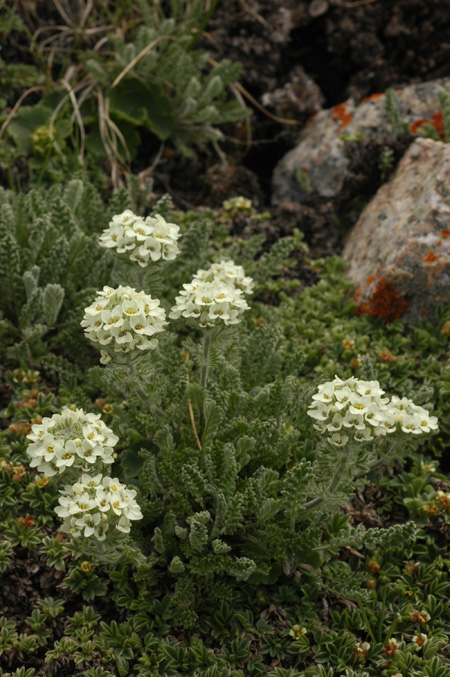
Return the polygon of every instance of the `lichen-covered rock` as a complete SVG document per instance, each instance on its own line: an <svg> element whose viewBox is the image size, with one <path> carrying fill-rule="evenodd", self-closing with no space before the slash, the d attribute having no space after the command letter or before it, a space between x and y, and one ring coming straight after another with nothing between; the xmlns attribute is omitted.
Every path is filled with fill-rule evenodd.
<svg viewBox="0 0 450 677"><path fill-rule="evenodd" d="M436 317L436 306L441 305L450 305L450 144L420 138L414 141L402 159L393 178L379 189L375 196L362 212L358 222L348 236L343 255L348 264L348 278L356 287L356 299L360 312L382 318L388 322L402 317L408 322L423 318L433 321Z"/></svg>
<svg viewBox="0 0 450 677"><path fill-rule="evenodd" d="M351 99L328 110L321 111L314 116L301 134L298 145L283 157L275 169L273 177L273 189L272 202L276 205L288 202L301 202L311 189L325 197L333 197L338 195L344 181L349 162L345 154L345 143L351 140L369 140L381 134L393 132L386 110L385 94L373 94L358 105ZM395 92L401 120L408 124L411 133L416 134L423 123L428 122L436 128L438 133L442 133L442 120L438 95L439 89L450 89L450 77L406 87Z"/></svg>

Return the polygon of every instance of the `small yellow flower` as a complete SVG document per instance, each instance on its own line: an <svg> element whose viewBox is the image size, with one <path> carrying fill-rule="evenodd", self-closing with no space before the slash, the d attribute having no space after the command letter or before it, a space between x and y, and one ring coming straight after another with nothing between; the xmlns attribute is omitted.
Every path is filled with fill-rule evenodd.
<svg viewBox="0 0 450 677"><path fill-rule="evenodd" d="M374 560L370 560L368 563L368 567L370 571L370 572L374 574L379 572L380 568L380 567L379 563Z"/></svg>
<svg viewBox="0 0 450 677"><path fill-rule="evenodd" d="M297 639L303 635L307 635L307 628L301 626L296 624L292 628L289 632L289 635Z"/></svg>
<svg viewBox="0 0 450 677"><path fill-rule="evenodd" d="M441 330L441 334L446 337L450 336L450 321L446 321L443 326Z"/></svg>
<svg viewBox="0 0 450 677"><path fill-rule="evenodd" d="M418 650L424 646L427 640L427 635L423 633L419 633L413 637L412 640L416 645L416 650Z"/></svg>
<svg viewBox="0 0 450 677"><path fill-rule="evenodd" d="M357 642L355 646L356 653L360 658L364 658L367 654L370 648L370 643L366 642L360 643L362 642Z"/></svg>
<svg viewBox="0 0 450 677"><path fill-rule="evenodd" d="M429 622L431 618L429 613L425 611L414 611L411 615L411 619L413 623L417 623L422 624Z"/></svg>
<svg viewBox="0 0 450 677"><path fill-rule="evenodd" d="M383 647L383 650L387 656L391 656L398 650L400 646L400 642L393 638Z"/></svg>
<svg viewBox="0 0 450 677"><path fill-rule="evenodd" d="M442 508L447 509L450 505L450 494L442 491L437 491L436 496Z"/></svg>

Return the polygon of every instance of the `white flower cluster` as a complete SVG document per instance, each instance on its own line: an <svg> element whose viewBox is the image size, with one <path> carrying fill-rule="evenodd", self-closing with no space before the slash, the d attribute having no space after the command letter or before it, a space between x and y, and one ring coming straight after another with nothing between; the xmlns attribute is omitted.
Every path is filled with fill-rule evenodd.
<svg viewBox="0 0 450 677"><path fill-rule="evenodd" d="M28 447L27 452L31 459L30 466L35 467L48 478L64 472L67 467L86 468L98 462L109 464L113 463L113 449L119 438L100 420L100 416L92 413L86 413L81 409L72 410L66 407L60 414L55 414L50 418L45 416L41 423L32 425L32 433L26 436L32 442Z"/></svg>
<svg viewBox="0 0 450 677"><path fill-rule="evenodd" d="M169 317L175 319L181 317L197 319L201 327L213 327L222 322L226 325L232 325L240 322L240 317L249 307L243 296L243 292L221 281L206 282L194 278L191 283L182 285L184 289L180 291L180 296L176 297L176 305L172 307Z"/></svg>
<svg viewBox="0 0 450 677"><path fill-rule="evenodd" d="M309 416L316 420L315 429L327 436L333 445L343 447L350 441L363 442L370 441L375 438L399 432L416 435L438 429L437 418L407 398L400 399L394 395L391 399L383 397L384 393L377 381L365 381L352 377L344 381L337 377L333 381L320 385L307 412Z"/></svg>
<svg viewBox="0 0 450 677"><path fill-rule="evenodd" d="M149 216L144 219L136 215L130 210L125 210L124 212L113 217L108 228L104 230L99 239L101 246L111 249L115 249L117 253L127 255L131 261L137 262L141 267L146 267L150 260L154 262L160 260L174 260L180 251L176 242L180 236L180 230L178 225L166 222L162 215Z"/></svg>
<svg viewBox="0 0 450 677"><path fill-rule="evenodd" d="M222 322L226 325L239 324L241 316L249 307L244 297L244 293L252 294L253 281L250 277L246 277L242 266L235 265L233 261L229 260L214 264L207 270L198 270L191 283L184 284L180 294L176 299L176 304L172 308L169 317L176 320L181 317L197 319L201 327L214 327Z"/></svg>
<svg viewBox="0 0 450 677"><path fill-rule="evenodd" d="M207 282L220 281L240 290L246 294L253 294L254 282L252 278L245 275L244 269L242 266L234 264L233 260L223 260L218 263L213 263L210 268L206 270L200 269L196 272L194 279L202 280Z"/></svg>
<svg viewBox="0 0 450 677"><path fill-rule="evenodd" d="M71 486L67 485L60 493L59 506L54 509L57 515L64 520L61 530L75 537L83 536L88 537L93 536L100 541L104 540L109 527L112 526L124 533L129 533L132 520L138 520L143 518L139 505L134 501L137 491L129 489L115 478L106 477L99 474L93 477L86 474L82 474L80 481Z"/></svg>
<svg viewBox="0 0 450 677"><path fill-rule="evenodd" d="M128 353L136 349L141 350L155 349L159 341L153 336L162 331L167 323L165 319L165 311L160 306L160 301L142 292L137 292L134 288L120 286L116 289L105 286L91 305L85 309L84 318L80 325L85 328L85 335L96 344L107 349L102 351L101 362L106 363L111 359L109 352Z"/></svg>

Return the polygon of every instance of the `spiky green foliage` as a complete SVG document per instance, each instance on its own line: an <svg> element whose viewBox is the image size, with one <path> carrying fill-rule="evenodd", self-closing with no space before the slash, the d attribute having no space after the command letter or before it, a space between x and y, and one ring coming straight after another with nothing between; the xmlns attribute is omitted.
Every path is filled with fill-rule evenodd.
<svg viewBox="0 0 450 677"><path fill-rule="evenodd" d="M408 129L408 125L402 118L399 104L395 92L392 88L388 88L385 93L385 110L389 121L391 125L394 136L399 136L400 134Z"/></svg>

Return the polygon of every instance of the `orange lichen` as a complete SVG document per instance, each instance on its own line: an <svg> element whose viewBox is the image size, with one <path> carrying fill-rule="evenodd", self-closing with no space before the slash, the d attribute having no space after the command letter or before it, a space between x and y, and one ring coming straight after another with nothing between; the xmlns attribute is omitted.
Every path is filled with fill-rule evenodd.
<svg viewBox="0 0 450 677"><path fill-rule="evenodd" d="M438 256L438 255L433 252L430 251L425 258L425 262L429 263L433 263L437 261L439 257Z"/></svg>
<svg viewBox="0 0 450 677"><path fill-rule="evenodd" d="M379 280L375 289L368 301L360 304L355 311L357 315L366 314L373 317L377 317L384 320L388 323L400 318L406 311L410 304L401 297L397 289L393 283L386 282L383 276Z"/></svg>
<svg viewBox="0 0 450 677"><path fill-rule="evenodd" d="M440 109L434 113L432 119L431 124L436 130L438 134L443 141L445 140L445 128L443 118L442 110Z"/></svg>
<svg viewBox="0 0 450 677"><path fill-rule="evenodd" d="M330 145L326 142L324 142L323 145L324 148L328 148L329 146Z"/></svg>
<svg viewBox="0 0 450 677"><path fill-rule="evenodd" d="M438 240L437 244L440 245L442 245L442 240Z"/></svg>
<svg viewBox="0 0 450 677"><path fill-rule="evenodd" d="M307 127L311 126L312 123L317 114L317 112L312 115L308 119L305 124L306 124Z"/></svg>
<svg viewBox="0 0 450 677"><path fill-rule="evenodd" d="M429 122L430 121L426 118L419 118L413 122L410 126L410 130L413 134L417 134L419 129L425 124Z"/></svg>
<svg viewBox="0 0 450 677"><path fill-rule="evenodd" d="M413 134L417 134L420 129L426 124L432 125L436 131L441 139L445 141L445 129L443 119L442 110L440 109L434 112L431 118L419 118L413 122L410 126L410 130Z"/></svg>
<svg viewBox="0 0 450 677"><path fill-rule="evenodd" d="M382 94L384 93L375 93L362 99L362 103L370 102L371 101L376 100L384 95Z"/></svg>
<svg viewBox="0 0 450 677"><path fill-rule="evenodd" d="M441 236L441 237L445 239L446 238L450 235L450 229L446 229L442 231Z"/></svg>
<svg viewBox="0 0 450 677"><path fill-rule="evenodd" d="M301 171L307 174L309 170L308 169L306 166L302 166L301 169Z"/></svg>
<svg viewBox="0 0 450 677"><path fill-rule="evenodd" d="M404 263L403 262L403 260L404 259L401 258L397 259L397 263L400 264Z"/></svg>
<svg viewBox="0 0 450 677"><path fill-rule="evenodd" d="M358 287L356 291L354 297L356 303L362 295L362 291L361 287Z"/></svg>
<svg viewBox="0 0 450 677"><path fill-rule="evenodd" d="M347 110L346 104L342 103L335 106L331 109L332 113L332 118L337 121L341 123L338 128L338 130L342 130L352 121L353 113Z"/></svg>
<svg viewBox="0 0 450 677"><path fill-rule="evenodd" d="M369 285L376 279L376 276L374 275L369 275L366 280L366 284Z"/></svg>

